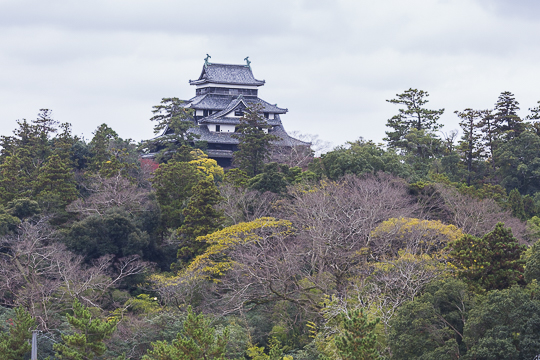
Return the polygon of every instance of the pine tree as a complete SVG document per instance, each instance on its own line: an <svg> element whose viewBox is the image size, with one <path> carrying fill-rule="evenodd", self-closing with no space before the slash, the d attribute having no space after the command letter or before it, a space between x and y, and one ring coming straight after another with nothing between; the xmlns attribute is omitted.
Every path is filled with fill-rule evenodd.
<svg viewBox="0 0 540 360"><path fill-rule="evenodd" d="M280 139L277 137L266 132L272 128L260 114L261 110L261 106L255 106L246 108L244 113L244 117L240 119L240 124L237 128L238 134L232 136L239 139L238 151L234 153L233 163L237 165L242 170L246 172L248 176L252 177L262 172L264 168L264 163L269 159L271 142Z"/></svg>
<svg viewBox="0 0 540 360"><path fill-rule="evenodd" d="M206 235L214 232L220 229L224 219L223 212L215 208L220 202L222 198L211 177L208 177L199 181L192 189L192 196L187 206L183 211L184 218L184 223L178 230L178 234L184 237L184 245L178 250L178 258L187 261L195 256L199 255L205 248L205 243L195 241L197 237Z"/></svg>
<svg viewBox="0 0 540 360"><path fill-rule="evenodd" d="M409 146L405 136L410 133L412 129L416 129L417 131L426 135L432 134L444 126L438 122L440 116L444 113L444 109L434 110L427 109L423 106L429 101L425 98L429 96L428 92L411 88L403 93L397 95L396 99L387 100L387 102L406 106L403 109L399 109L399 113L388 120L387 126L394 131L387 131L385 140L388 142L389 147L394 148L405 149ZM418 156L425 157L425 149L418 143L414 150Z"/></svg>
<svg viewBox="0 0 540 360"><path fill-rule="evenodd" d="M76 299L73 304L73 315L67 314L66 317L69 324L73 331L73 335L61 335L63 343L54 344L53 348L56 352L55 357L61 360L91 360L98 356L102 356L107 349L103 341L111 336L116 329L117 320L104 320L93 318L91 312Z"/></svg>
<svg viewBox="0 0 540 360"><path fill-rule="evenodd" d="M483 112L468 108L461 112L455 110L455 112L461 120L459 124L462 128L463 134L462 138L459 144L460 149L464 154L467 166L467 186L471 186L471 181L473 170L473 161L481 159L482 147L480 142L481 136L479 132L479 125Z"/></svg>
<svg viewBox="0 0 540 360"><path fill-rule="evenodd" d="M38 200L48 208L62 208L77 198L77 191L71 167L69 165L70 159L63 159L59 154L52 154L49 158L46 164L40 170L34 185L34 192Z"/></svg>
<svg viewBox="0 0 540 360"><path fill-rule="evenodd" d="M195 315L192 310L191 306L189 306L186 320L183 325L183 331L178 334L176 339L169 344L167 341L158 341L152 344L152 349L147 351L147 355L143 356L142 360L199 360L203 359L210 360L225 360L225 353L227 344L229 340L229 330L225 329L222 334L216 334L216 329L211 326L211 321L203 316L203 314Z"/></svg>
<svg viewBox="0 0 540 360"><path fill-rule="evenodd" d="M32 336L32 330L35 325L35 321L27 311L24 308L20 307L15 309L16 318L11 325L9 332L0 333L0 352L2 360L21 360L31 349L29 341Z"/></svg>
<svg viewBox="0 0 540 360"><path fill-rule="evenodd" d="M345 331L342 335L336 336L335 343L342 360L367 360L380 359L380 355L376 349L376 342L377 338L374 331L379 319L369 323L367 316L362 309L349 312L348 316L342 315L343 326Z"/></svg>
<svg viewBox="0 0 540 360"><path fill-rule="evenodd" d="M111 155L109 149L110 142L115 139L118 139L118 134L106 124L102 124L94 131L94 135L92 139L89 144L91 155L91 159L89 163L89 169L92 171L99 171L101 168L104 162L110 160Z"/></svg>
<svg viewBox="0 0 540 360"><path fill-rule="evenodd" d="M520 109L519 104L515 99L513 93L506 91L500 94L494 109L494 118L497 130L501 136L507 139L511 139L519 136L524 131L525 127L523 121L517 114Z"/></svg>
<svg viewBox="0 0 540 360"><path fill-rule="evenodd" d="M495 289L504 289L516 284L523 283L524 262L521 258L521 255L525 249L525 246L519 244L517 240L513 236L510 228L504 228L504 224L498 223L492 231L479 238L469 235L465 235L461 238L448 244L452 260L459 270L459 276L473 287L479 287L487 291Z"/></svg>
<svg viewBox="0 0 540 360"><path fill-rule="evenodd" d="M193 110L184 107L184 102L177 98L163 98L160 104L153 107L152 111L154 115L150 120L156 122L154 129L155 134L162 134L162 136L145 142L141 145L141 149L150 152L159 152L156 160L161 163L169 161L177 149L182 146L186 146L190 147L194 140L200 136L189 132L189 129L195 127L195 123L193 119Z"/></svg>
<svg viewBox="0 0 540 360"><path fill-rule="evenodd" d="M508 198L508 204L512 212L512 215L522 220L525 220L526 215L525 214L523 199L521 195L517 189L514 189L510 191Z"/></svg>

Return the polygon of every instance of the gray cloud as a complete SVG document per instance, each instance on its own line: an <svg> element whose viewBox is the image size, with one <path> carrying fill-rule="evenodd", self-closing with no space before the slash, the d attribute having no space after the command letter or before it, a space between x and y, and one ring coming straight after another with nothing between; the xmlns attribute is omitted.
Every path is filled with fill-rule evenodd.
<svg viewBox="0 0 540 360"><path fill-rule="evenodd" d="M540 99L534 80L539 74L537 61L540 51L535 38L540 29L539 21L530 17L523 21L523 4L512 7L510 2L480 0L340 1L309 0L301 1L212 0L202 1L101 1L85 2L61 1L0 1L0 97L2 101L0 134L11 132L17 118L32 118L41 107L53 108L56 119L73 123L75 131L89 136L99 124L106 122L124 136L139 140L152 136L151 107L168 95L189 99L195 91L186 82L199 76L206 52L216 62L239 63L249 54L256 77L267 80L267 85L260 90L261 97L291 110L284 118L288 129L318 134L336 145L361 136L379 141L384 135L386 120L397 111L397 107L384 101L412 86L431 92L430 105L434 108L448 108L444 118L447 131L458 126L452 111L467 107L486 108L492 106L501 91L514 91L525 110Z"/></svg>

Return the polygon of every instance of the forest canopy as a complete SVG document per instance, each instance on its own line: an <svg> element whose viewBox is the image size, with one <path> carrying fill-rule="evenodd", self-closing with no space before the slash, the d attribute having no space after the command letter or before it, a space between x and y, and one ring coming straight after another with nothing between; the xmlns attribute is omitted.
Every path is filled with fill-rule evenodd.
<svg viewBox="0 0 540 360"><path fill-rule="evenodd" d="M124 138L106 124L98 125L90 140L73 135L70 124L56 121L51 110L41 109L34 120L18 120L12 135L0 137L0 352L10 359L29 358L31 330L38 330L39 359L280 359L531 359L540 354L540 302L538 286L540 275L540 108L536 105L525 118L518 116L519 104L511 92L502 92L491 108L455 110L461 132L442 133L441 115L447 110L429 108L429 92L410 88L387 102L397 110L389 120L383 145L363 138L338 146L317 157L309 147L278 148L257 107L245 111L237 138L240 144L230 168L222 168L190 133L193 114L176 98L166 98L153 108L156 130L177 129L166 136L139 143Z"/></svg>

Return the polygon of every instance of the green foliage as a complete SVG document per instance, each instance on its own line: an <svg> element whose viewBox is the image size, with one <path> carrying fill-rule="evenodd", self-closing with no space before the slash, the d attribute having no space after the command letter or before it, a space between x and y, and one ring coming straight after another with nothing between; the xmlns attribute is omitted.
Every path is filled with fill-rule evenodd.
<svg viewBox="0 0 540 360"><path fill-rule="evenodd" d="M273 337L269 340L268 349L269 347L268 354L264 354L264 347L260 347L253 345L249 347L246 352L247 356L248 356L253 360L293 360L292 356L284 356L283 350L281 346L281 342L277 338Z"/></svg>
<svg viewBox="0 0 540 360"><path fill-rule="evenodd" d="M29 341L32 336L32 330L35 326L35 321L27 311L24 308L20 307L15 309L15 319L10 319L9 326L10 326L9 331L0 333L0 352L3 360L19 360L31 350L31 347Z"/></svg>
<svg viewBox="0 0 540 360"><path fill-rule="evenodd" d="M494 359L517 360L534 359L536 355L540 354L540 302L538 298L538 290L536 285L525 288L515 286L509 289L490 291L483 301L472 309L469 314L464 330L464 339L469 349L467 353L467 359Z"/></svg>
<svg viewBox="0 0 540 360"><path fill-rule="evenodd" d="M540 239L533 244L533 245L528 251L528 253L530 249L530 253L525 265L524 278L527 283L531 283L535 280L540 283ZM539 218L535 217L536 223L540 222Z"/></svg>
<svg viewBox="0 0 540 360"><path fill-rule="evenodd" d="M192 193L192 187L205 177L203 173L197 169L196 165L184 162L172 161L166 164L161 164L159 168L155 171L151 180L162 215L162 224L163 230L167 228L179 228L183 223L183 209L186 205Z"/></svg>
<svg viewBox="0 0 540 360"><path fill-rule="evenodd" d="M520 109L519 104L515 99L513 93L506 91L500 94L494 108L494 119L497 132L503 137L507 139L511 139L519 136L525 127L523 121L517 114Z"/></svg>
<svg viewBox="0 0 540 360"><path fill-rule="evenodd" d="M177 149L182 146L191 147L190 145L198 136L191 133L189 129L195 126L193 119L193 110L184 107L184 101L174 97L172 98L163 98L160 104L153 107L152 111L154 115L150 120L156 122L154 129L154 134L162 134L162 136L143 142L141 149L150 152L159 152L156 160L161 163L169 161Z"/></svg>
<svg viewBox="0 0 540 360"><path fill-rule="evenodd" d="M431 141L426 141L426 137L438 130L443 126L437 122L445 109L431 110L423 107L428 101L426 98L430 95L425 91L410 88L403 93L397 95L396 99L387 100L387 102L406 106L403 109L399 109L399 113L388 120L387 126L393 130L385 132L387 136L385 139L388 143L389 147L393 148L400 149L406 153L412 152L422 158L427 158L432 151L433 145ZM417 131L416 136L410 131L415 128Z"/></svg>
<svg viewBox="0 0 540 360"><path fill-rule="evenodd" d="M58 208L62 209L68 204L77 198L77 191L72 170L69 164L69 159L63 159L60 155L54 154L48 158L47 162L39 171L34 186L34 192L38 200L45 209L54 209Z"/></svg>
<svg viewBox="0 0 540 360"><path fill-rule="evenodd" d="M343 146L338 147L333 150L322 155L320 160L315 159L307 168L321 177L323 175L335 181L346 174L353 174L360 175L368 173L374 174L382 171L406 178L411 175L411 170L407 164L404 164L394 150L386 150L371 141L366 141L361 139L354 142L350 142Z"/></svg>
<svg viewBox="0 0 540 360"><path fill-rule="evenodd" d="M526 217L524 205L522 196L521 195L517 189L512 189L509 194L508 199L508 205L512 212L512 215L524 221Z"/></svg>
<svg viewBox="0 0 540 360"><path fill-rule="evenodd" d="M223 178L223 182L226 183L230 184L238 188L242 187L246 187L248 186L249 178L245 172L239 169L235 168L228 170L225 174Z"/></svg>
<svg viewBox="0 0 540 360"><path fill-rule="evenodd" d="M501 183L507 190L516 189L523 194L533 194L540 191L540 136L528 131L524 131L518 136L514 137L510 140L500 144L495 152L496 158L495 164L498 166L498 174L501 179Z"/></svg>
<svg viewBox="0 0 540 360"><path fill-rule="evenodd" d="M40 213L41 209L37 201L32 200L28 198L18 198L8 203L6 209L10 214L20 219L24 219Z"/></svg>
<svg viewBox="0 0 540 360"><path fill-rule="evenodd" d="M106 124L102 124L94 131L94 135L88 146L90 153L91 159L89 163L89 170L96 172L100 170L103 163L110 159L110 145L111 141L118 138L118 134Z"/></svg>
<svg viewBox="0 0 540 360"><path fill-rule="evenodd" d="M195 239L200 236L204 236L219 230L224 220L223 211L216 209L216 206L222 199L218 190L211 178L208 177L199 181L192 189L193 194L189 202L187 207L182 211L185 218L184 223L176 232L184 238L183 246L178 250L178 258L181 258L185 263L195 256L200 255L205 248L205 244L201 242L196 242Z"/></svg>
<svg viewBox="0 0 540 360"><path fill-rule="evenodd" d="M350 312L346 315L341 315L344 330L342 334L335 337L334 341L338 352L342 360L364 360L381 359L376 347L377 338L374 330L380 319L370 322L363 309Z"/></svg>
<svg viewBox="0 0 540 360"><path fill-rule="evenodd" d="M270 148L271 142L279 139L279 138L264 131L272 128L260 114L262 109L260 105L259 106L249 107L245 109L244 115L240 120L240 125L237 126L237 134L232 136L239 139L238 151L234 153L233 162L250 177L257 175L263 171L264 163L269 157L270 153Z"/></svg>
<svg viewBox="0 0 540 360"><path fill-rule="evenodd" d="M467 282L473 287L477 286L485 290L500 289L504 289L516 284L523 283L523 268L524 262L521 258L521 254L525 251L525 246L518 244L517 240L513 236L510 228L504 228L504 224L498 223L492 231L479 238L467 234L458 240L454 241L449 244L451 260L457 267L459 272L459 276Z"/></svg>
<svg viewBox="0 0 540 360"><path fill-rule="evenodd" d="M1 206L0 207L0 235L5 235L9 232L15 230L15 229L20 223L20 219L17 217L13 216Z"/></svg>
<svg viewBox="0 0 540 360"><path fill-rule="evenodd" d="M478 171L477 167L478 167L477 163L482 157L483 147L481 141L481 135L479 131L479 125L481 120L484 115L484 112L468 108L461 112L457 111L454 111L461 120L459 124L463 132L463 134L459 146L465 160L467 169L467 185L470 186L474 175Z"/></svg>
<svg viewBox="0 0 540 360"><path fill-rule="evenodd" d="M466 352L466 346L463 340L463 330L470 310L474 304L474 296L467 289L467 285L459 280L451 279L446 279L431 283L426 288L424 294L400 307L392 320L388 342L393 354L392 358L397 360L414 359L428 360L433 359L449 360L461 358Z"/></svg>
<svg viewBox="0 0 540 360"><path fill-rule="evenodd" d="M106 255L111 254L121 258L130 255L143 255L143 251L148 246L149 242L148 234L139 230L133 220L124 212L117 210L111 209L103 215L95 215L89 216L73 224L65 233L65 242L69 249L84 256L88 261Z"/></svg>
<svg viewBox="0 0 540 360"><path fill-rule="evenodd" d="M187 317L184 323L183 329L170 344L166 341L158 341L152 344L152 349L148 351L147 355L143 356L142 360L195 360L206 359L225 360L226 347L229 340L229 332L226 328L222 334L216 334L216 329L211 326L211 320L205 317L203 314L195 315L190 305L187 311Z"/></svg>
<svg viewBox="0 0 540 360"><path fill-rule="evenodd" d="M93 317L90 311L77 300L73 301L73 315L67 314L65 315L73 333L71 334L65 334L61 335L63 343L54 344L55 357L61 360L92 360L97 356L101 356L106 351L106 347L103 341L111 336L116 329L117 320L102 320Z"/></svg>

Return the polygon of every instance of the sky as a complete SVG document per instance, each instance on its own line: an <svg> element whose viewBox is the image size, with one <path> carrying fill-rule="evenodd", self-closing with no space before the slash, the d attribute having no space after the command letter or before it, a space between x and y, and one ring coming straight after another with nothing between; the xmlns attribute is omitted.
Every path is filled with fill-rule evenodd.
<svg viewBox="0 0 540 360"><path fill-rule="evenodd" d="M385 134L387 120L397 113L399 106L385 101L410 88L422 89L430 94L428 108L446 110L441 119L444 133L459 129L455 110L492 108L501 92L510 90L520 103L522 117L540 100L538 81L540 77L540 2L536 0L254 0L95 0L91 1L49 0L0 0L0 135L9 135L16 126L16 119L35 119L40 108L52 109L55 120L72 123L74 134L90 139L99 124L106 123L122 137L138 141L153 137L152 107L165 97L192 98L196 90L187 82L200 76L206 53L211 55L210 62L242 64L248 55L255 77L267 81L259 91L260 98L289 110L282 120L286 129L314 135L336 146L361 138L381 142Z"/></svg>

